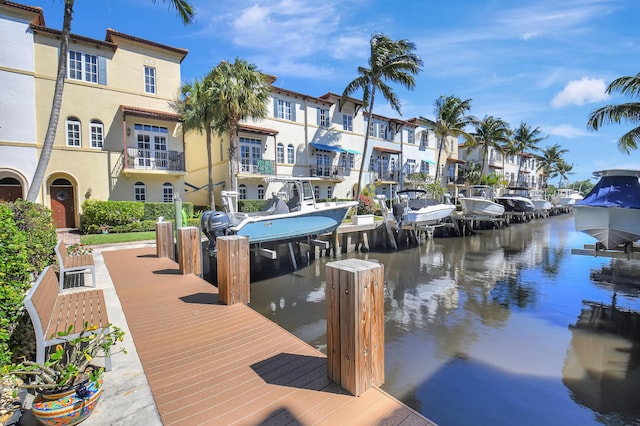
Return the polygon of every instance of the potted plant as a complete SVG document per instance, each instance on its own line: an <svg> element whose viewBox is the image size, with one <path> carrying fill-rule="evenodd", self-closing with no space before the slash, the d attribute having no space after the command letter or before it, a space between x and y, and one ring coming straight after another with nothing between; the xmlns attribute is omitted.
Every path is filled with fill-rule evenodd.
<svg viewBox="0 0 640 426"><path fill-rule="evenodd" d="M103 376L104 368L95 366L92 362L98 356L112 353L112 346L123 340L124 332L119 328L110 324L104 330L85 324L84 329L79 335L70 336L74 333L72 327L57 336L66 343L57 345L44 364L40 364L30 361L25 361L10 368L9 373L24 378L24 383L19 387L35 390L36 396L32 405L32 414L45 424L75 424L83 420L91 414L102 393ZM126 353L124 348L119 349Z"/></svg>

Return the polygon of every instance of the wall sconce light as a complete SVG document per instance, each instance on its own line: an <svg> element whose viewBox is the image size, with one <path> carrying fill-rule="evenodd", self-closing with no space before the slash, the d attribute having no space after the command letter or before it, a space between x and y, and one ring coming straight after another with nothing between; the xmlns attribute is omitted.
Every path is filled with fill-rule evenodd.
<svg viewBox="0 0 640 426"><path fill-rule="evenodd" d="M130 136L131 132L131 128L127 128L126 132L127 136Z"/></svg>

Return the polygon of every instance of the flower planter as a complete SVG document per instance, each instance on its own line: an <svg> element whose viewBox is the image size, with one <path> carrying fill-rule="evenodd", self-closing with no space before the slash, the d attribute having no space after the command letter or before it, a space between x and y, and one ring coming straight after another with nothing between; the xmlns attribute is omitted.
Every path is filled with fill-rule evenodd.
<svg viewBox="0 0 640 426"><path fill-rule="evenodd" d="M77 392L62 397L58 399L46 399L42 395L38 395L34 400L31 408L33 415L41 421L45 425L74 425L79 423L86 419L93 411L102 393L103 383L103 379L99 378L97 382L90 382L86 388L86 392L79 392L84 394L84 398L80 397Z"/></svg>
<svg viewBox="0 0 640 426"><path fill-rule="evenodd" d="M374 215L372 214L367 214L365 215L356 215L352 217L352 221L354 225L369 225L374 223Z"/></svg>

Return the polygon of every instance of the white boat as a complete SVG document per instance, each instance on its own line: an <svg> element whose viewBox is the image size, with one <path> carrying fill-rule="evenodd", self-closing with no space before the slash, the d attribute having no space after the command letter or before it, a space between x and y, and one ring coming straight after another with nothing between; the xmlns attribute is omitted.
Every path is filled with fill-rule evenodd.
<svg viewBox="0 0 640 426"><path fill-rule="evenodd" d="M428 197L427 190L417 189L405 189L397 192L399 202L393 206L394 217L399 225L407 224L423 226L434 225L440 222L451 215L456 208L456 206L450 203L444 203L438 200Z"/></svg>
<svg viewBox="0 0 640 426"><path fill-rule="evenodd" d="M576 202L580 201L584 198L583 194L579 191L574 189L566 188L561 188L557 190L557 193L553 200L555 204L561 206L566 207L570 207L576 204Z"/></svg>
<svg viewBox="0 0 640 426"><path fill-rule="evenodd" d="M531 212L536 208L532 201L528 196L528 189L520 187L509 187L502 196L495 197L495 201L504 206L506 212L514 212L518 213Z"/></svg>
<svg viewBox="0 0 640 426"><path fill-rule="evenodd" d="M475 186L470 186L468 196L460 196L458 199L465 215L476 216L489 216L494 217L501 216L505 210L504 206L498 203L493 200L494 194L494 190L492 187L484 185L473 185Z"/></svg>
<svg viewBox="0 0 640 426"><path fill-rule="evenodd" d="M529 190L529 197L533 203L535 208L534 210L540 213L546 214L549 213L552 208L552 203L548 200L544 198L543 191L537 189Z"/></svg>
<svg viewBox="0 0 640 426"><path fill-rule="evenodd" d="M575 224L576 230L584 232L595 238L603 246L608 249L612 249L621 245L634 242L640 240L640 180L640 170L614 169L594 172L594 176L600 176L600 180L586 197L574 205Z"/></svg>
<svg viewBox="0 0 640 426"><path fill-rule="evenodd" d="M201 228L210 241L209 252L213 255L216 251L216 238L225 235L239 235L248 237L250 245L259 245L263 243L288 242L331 232L337 229L345 218L350 209L358 205L357 201L346 201L316 202L310 178L286 177L272 177L264 179L267 184L275 185L277 189L262 211L252 213L238 212L236 207L238 194L236 191L222 191L223 204L226 211L205 211L201 218Z"/></svg>

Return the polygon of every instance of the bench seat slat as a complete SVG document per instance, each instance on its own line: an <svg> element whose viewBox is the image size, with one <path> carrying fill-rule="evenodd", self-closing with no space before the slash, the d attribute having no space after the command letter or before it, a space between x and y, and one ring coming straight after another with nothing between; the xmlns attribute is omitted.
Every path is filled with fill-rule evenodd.
<svg viewBox="0 0 640 426"><path fill-rule="evenodd" d="M92 254L86 254L70 256L65 244L61 241L59 241L55 248L56 255L58 260L60 274L59 281L59 291L62 292L64 288L64 276L70 273L76 273L88 271L92 273L92 281L93 287L96 287L95 268L95 262Z"/></svg>

